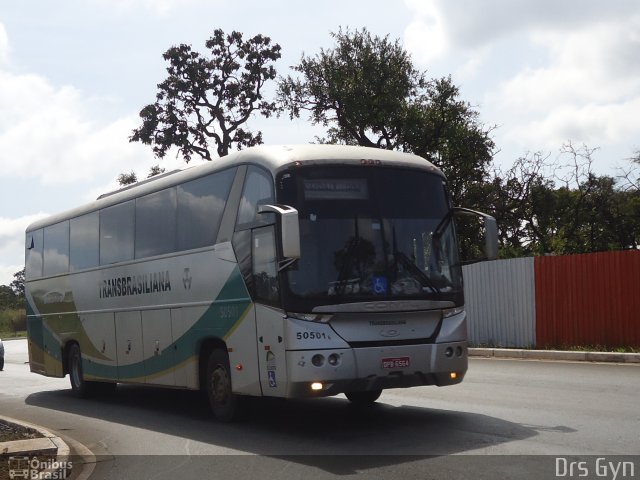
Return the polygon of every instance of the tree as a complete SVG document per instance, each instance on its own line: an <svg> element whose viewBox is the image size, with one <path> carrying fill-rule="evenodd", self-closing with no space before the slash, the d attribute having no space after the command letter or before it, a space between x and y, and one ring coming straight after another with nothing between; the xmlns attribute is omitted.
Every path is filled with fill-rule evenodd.
<svg viewBox="0 0 640 480"><path fill-rule="evenodd" d="M12 289L8 286L4 285L0 285L0 309L9 309L16 308L16 298L15 294Z"/></svg>
<svg viewBox="0 0 640 480"><path fill-rule="evenodd" d="M414 68L409 54L403 49L398 40L392 41L387 37L373 37L366 29L343 32L341 28L337 33L331 33L337 44L333 49L320 51L315 57L302 57L299 65L291 67L301 75L297 79L290 76L279 79L279 99L283 108L289 112L291 118L300 116L301 111L307 111L313 123L328 127L328 137L324 142L355 144L364 146L396 149L401 143L400 133L406 121L405 103L416 96L419 90L424 89L427 83L423 75Z"/></svg>
<svg viewBox="0 0 640 480"><path fill-rule="evenodd" d="M495 145L490 136L491 129L480 124L478 113L469 103L461 100L459 90L450 77L431 79L415 68L410 56L397 40L372 35L366 28L354 31L342 30L331 34L337 45L331 49L321 49L319 54L313 57L303 55L299 64L293 67L298 75L279 79L278 96L281 107L293 118L307 112L313 124L327 127L327 136L318 140L324 143L341 143L404 151L422 156L441 168L449 180L449 187L455 203L482 210L487 206L484 183L488 178ZM472 239L461 244L462 258L472 258L477 255L472 245L480 244L480 224L464 222L459 227L462 237Z"/></svg>
<svg viewBox="0 0 640 480"><path fill-rule="evenodd" d="M533 152L516 159L512 167L505 171L496 169L490 182L485 185L485 202L491 206L491 210L498 222L502 257L514 257L549 252L554 225L554 210L553 183L546 174L551 167L549 155L542 152Z"/></svg>
<svg viewBox="0 0 640 480"><path fill-rule="evenodd" d="M118 176L117 180L119 185L123 187L138 182L137 175L133 170L128 173L122 173ZM159 165L155 165L150 168L147 178L151 178L154 176L159 175L165 172L165 169L160 167Z"/></svg>
<svg viewBox="0 0 640 480"><path fill-rule="evenodd" d="M138 181L136 173L133 171L131 171L127 173L122 173L117 177L117 181L120 186L124 186L136 183Z"/></svg>
<svg viewBox="0 0 640 480"><path fill-rule="evenodd" d="M470 105L459 98L459 91L450 77L428 80L425 74L414 67L410 55L404 50L399 41L373 35L365 29L353 31L341 29L332 35L337 45L329 50L322 49L316 57L303 56L299 64L292 68L299 73L297 77L288 76L279 80L278 95L281 106L293 118L307 111L313 124L324 125L327 129L327 137L319 140L326 143L341 143L407 151L425 157L441 168L448 177L454 200L477 208L481 199L477 186L488 177L488 168L492 159L494 144L490 136L490 131L479 123L478 114Z"/></svg>
<svg viewBox="0 0 640 480"><path fill-rule="evenodd" d="M234 31L227 35L220 29L215 29L213 36L205 42L209 55L201 55L189 45L181 44L168 49L162 56L169 64L167 68L168 76L158 87L155 103L145 106L141 111L142 125L133 131L129 141L138 141L152 146L155 156L162 159L170 148L176 147L187 163L196 154L207 160L211 160L210 143L214 143L218 157L227 155L232 147L240 149L262 143L262 133L248 130L246 125L251 116L257 113L269 117L276 109L276 104L263 98L265 85L277 75L273 63L281 56L279 44L271 44L271 38L259 34L244 41L242 33Z"/></svg>
<svg viewBox="0 0 640 480"><path fill-rule="evenodd" d="M17 297L23 299L25 295L25 267L23 269L17 272L13 275L14 279L11 283L10 286L13 291Z"/></svg>
<svg viewBox="0 0 640 480"><path fill-rule="evenodd" d="M24 304L24 276L25 270L23 269L14 274L14 279L9 286L5 285L0 285L0 309L11 309L22 308Z"/></svg>
<svg viewBox="0 0 640 480"><path fill-rule="evenodd" d="M527 255L584 253L600 251L638 248L640 241L640 194L633 189L634 172L630 170L616 180L609 176L596 174L592 168L595 149L567 142L561 147L559 159L548 161L550 155L541 153L530 154L517 160L512 168L505 172L496 171L486 194L487 201L494 205L494 212L500 228L501 256L508 257Z"/></svg>
<svg viewBox="0 0 640 480"><path fill-rule="evenodd" d="M419 155L429 160L443 170L449 181L452 196L456 202L472 208L485 209L490 206L485 203L484 183L488 181L495 145L490 135L493 127L486 127L479 122L479 114L468 102L461 100L458 87L453 84L451 77L430 80L424 93L417 99L410 103L405 125L402 132L403 150Z"/></svg>
<svg viewBox="0 0 640 480"><path fill-rule="evenodd" d="M630 165L621 167L618 169L620 173L617 178L621 184L621 190L640 192L640 151L636 151L633 157L628 160Z"/></svg>

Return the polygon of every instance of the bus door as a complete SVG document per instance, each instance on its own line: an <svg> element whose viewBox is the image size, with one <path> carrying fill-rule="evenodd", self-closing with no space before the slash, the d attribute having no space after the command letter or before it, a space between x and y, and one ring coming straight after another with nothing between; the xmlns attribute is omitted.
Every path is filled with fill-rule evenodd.
<svg viewBox="0 0 640 480"><path fill-rule="evenodd" d="M258 349L260 380L263 396L285 396L287 389L287 379L284 336L284 321L282 311L274 307L279 303L279 295L276 252L275 227L272 225L252 230L252 260L253 286L256 300L255 315Z"/></svg>
<svg viewBox="0 0 640 480"><path fill-rule="evenodd" d="M145 383L151 384L172 386L176 385L175 370L175 363L172 333L172 324L171 311L168 309L161 309L157 310L149 310L141 312L142 329L142 346L143 356L148 367L145 373Z"/></svg>
<svg viewBox="0 0 640 480"><path fill-rule="evenodd" d="M115 312L115 323L117 351L118 377L119 381L124 382L128 381L141 383L144 382L145 374L143 363L144 356L143 353L142 330L141 316L140 311Z"/></svg>

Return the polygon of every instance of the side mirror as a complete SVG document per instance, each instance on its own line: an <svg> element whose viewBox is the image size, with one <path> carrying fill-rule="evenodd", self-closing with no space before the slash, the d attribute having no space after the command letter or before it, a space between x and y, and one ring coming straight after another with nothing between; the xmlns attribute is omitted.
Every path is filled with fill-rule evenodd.
<svg viewBox="0 0 640 480"><path fill-rule="evenodd" d="M281 247L284 258L291 259L296 259L300 258L300 239L298 211L292 207L284 205L267 205L258 205L258 213L275 212L278 216L281 234L282 243Z"/></svg>
<svg viewBox="0 0 640 480"><path fill-rule="evenodd" d="M454 207L452 211L456 214L461 214L477 216L481 217L483 220L485 231L485 241L484 252L487 260L494 260L498 258L498 231L496 219L490 215L477 211L460 207Z"/></svg>
<svg viewBox="0 0 640 480"><path fill-rule="evenodd" d="M484 222L486 234L485 239L485 253L488 260L494 260L498 258L498 233L497 222L495 218L491 216L487 215L483 215Z"/></svg>

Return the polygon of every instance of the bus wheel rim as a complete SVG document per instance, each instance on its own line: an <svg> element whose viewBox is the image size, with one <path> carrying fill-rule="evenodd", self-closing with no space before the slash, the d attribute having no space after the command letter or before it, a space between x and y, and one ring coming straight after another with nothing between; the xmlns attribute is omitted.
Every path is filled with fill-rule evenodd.
<svg viewBox="0 0 640 480"><path fill-rule="evenodd" d="M213 400L215 404L223 404L227 403L229 396L230 385L229 378L226 371L223 367L219 366L214 370L212 377L212 386Z"/></svg>
<svg viewBox="0 0 640 480"><path fill-rule="evenodd" d="M79 386L81 382L80 381L79 359L78 359L77 355L74 355L72 365L72 373L75 386Z"/></svg>

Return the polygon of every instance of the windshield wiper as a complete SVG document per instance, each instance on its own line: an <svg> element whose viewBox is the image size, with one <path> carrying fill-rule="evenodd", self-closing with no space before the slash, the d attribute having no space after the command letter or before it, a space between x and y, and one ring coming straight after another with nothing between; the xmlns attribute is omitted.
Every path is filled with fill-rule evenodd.
<svg viewBox="0 0 640 480"><path fill-rule="evenodd" d="M439 295L441 293L440 289L436 286L426 273L423 271L408 258L406 254L397 250L397 245L395 225L392 225L392 237L394 254L394 258L402 264L406 270L418 276L423 281L419 282L424 286L430 288Z"/></svg>
<svg viewBox="0 0 640 480"><path fill-rule="evenodd" d="M402 252L396 251L394 254L395 258L402 264L405 269L417 276L418 276L421 281L420 283L424 286L428 287L437 294L440 295L441 291L434 283L430 277L417 266Z"/></svg>
<svg viewBox="0 0 640 480"><path fill-rule="evenodd" d="M432 234L432 238L439 238L443 233L450 223L453 218L454 210L449 210L437 225Z"/></svg>
<svg viewBox="0 0 640 480"><path fill-rule="evenodd" d="M349 282L347 278L349 275L352 262L352 256L356 248L360 241L358 223L358 219L357 215L354 219L354 236L348 241L343 258L343 263L340 270L336 284L336 295L341 296L343 295Z"/></svg>

